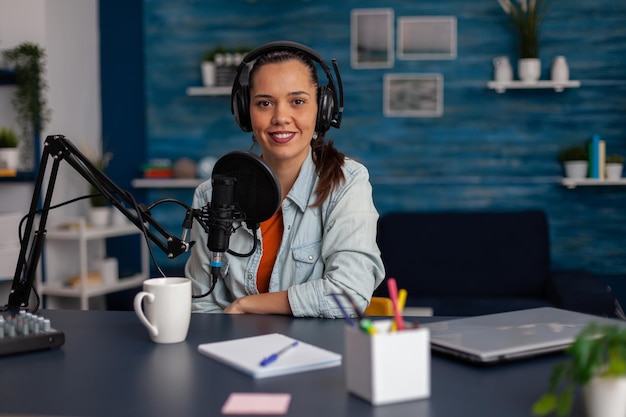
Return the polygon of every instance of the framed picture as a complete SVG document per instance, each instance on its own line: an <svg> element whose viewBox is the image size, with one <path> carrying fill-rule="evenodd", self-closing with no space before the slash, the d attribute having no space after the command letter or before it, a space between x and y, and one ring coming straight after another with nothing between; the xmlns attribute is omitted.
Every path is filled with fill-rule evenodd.
<svg viewBox="0 0 626 417"><path fill-rule="evenodd" d="M351 64L353 68L371 69L374 68L389 68L393 67L394 61L394 33L393 29L394 13L392 9L385 8L383 9L353 9L351 12Z"/></svg>
<svg viewBox="0 0 626 417"><path fill-rule="evenodd" d="M398 58L405 60L421 60L452 59L456 58L457 52L457 22L456 17L402 17L398 18Z"/></svg>
<svg viewBox="0 0 626 417"><path fill-rule="evenodd" d="M443 78L442 74L386 74L384 77L383 95L384 103L384 115L390 117L439 117L443 115Z"/></svg>

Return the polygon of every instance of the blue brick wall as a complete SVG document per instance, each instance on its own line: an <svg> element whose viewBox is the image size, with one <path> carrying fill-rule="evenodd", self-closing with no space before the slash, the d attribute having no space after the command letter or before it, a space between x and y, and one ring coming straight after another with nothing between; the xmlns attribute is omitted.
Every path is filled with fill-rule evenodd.
<svg viewBox="0 0 626 417"><path fill-rule="evenodd" d="M540 56L543 64L542 79L548 78L550 62L555 55L566 55L572 79L581 80L582 88L556 93L551 90L518 90L499 95L485 86L493 74L492 58L504 54L517 61L515 42L506 17L495 0L356 1L221 1L143 0L146 129L147 158L219 156L231 150L247 148L251 137L238 129L230 113L229 96L191 97L184 94L187 87L201 85L199 62L202 53L216 45L253 47L268 41L287 39L305 43L319 52L327 60L338 59L347 95L342 129L328 132L341 150L365 163L370 168L376 205L381 213L398 210L495 210L537 208L547 211L550 222L554 268L584 268L603 275L626 275L626 187L606 187L567 189L560 185L561 168L555 158L560 147L583 142L596 133L605 138L609 152L626 153L626 3L609 0L557 2L545 19ZM395 60L392 69L351 69L350 64L350 11L355 8L381 8L392 8L396 18L403 16L456 16L458 40L456 60ZM441 73L444 78L444 115L437 118L386 118L383 114L383 75L390 73ZM182 199L191 200L191 190L179 192ZM163 191L149 193L148 200L154 200ZM171 225L175 231L180 221Z"/></svg>

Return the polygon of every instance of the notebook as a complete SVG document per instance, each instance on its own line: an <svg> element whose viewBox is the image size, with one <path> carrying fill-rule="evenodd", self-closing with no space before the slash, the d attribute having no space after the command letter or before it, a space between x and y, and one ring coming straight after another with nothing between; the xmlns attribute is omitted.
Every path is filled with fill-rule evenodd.
<svg viewBox="0 0 626 417"><path fill-rule="evenodd" d="M198 346L198 351L204 355L228 365L255 378L265 378L337 366L341 364L342 355L310 344L301 342L281 334L274 333L263 335L217 342L202 344ZM262 367L261 362L277 352L281 352L274 361Z"/></svg>
<svg viewBox="0 0 626 417"><path fill-rule="evenodd" d="M477 363L495 363L534 356L563 350L572 344L580 330L592 321L600 324L621 323L626 327L626 322L620 320L606 318L549 307L537 308L421 324L430 329L431 347L433 351L452 355L460 359L467 360Z"/></svg>

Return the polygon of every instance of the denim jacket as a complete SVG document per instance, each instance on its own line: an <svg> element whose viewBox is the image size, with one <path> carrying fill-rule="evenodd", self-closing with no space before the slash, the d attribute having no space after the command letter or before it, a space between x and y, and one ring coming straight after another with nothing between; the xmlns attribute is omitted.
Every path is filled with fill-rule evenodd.
<svg viewBox="0 0 626 417"><path fill-rule="evenodd" d="M269 284L269 292L288 290L288 297L294 317L344 317L330 294L340 294L343 288L351 296L361 311L366 308L374 290L384 278L384 268L376 241L378 213L373 204L372 190L367 169L362 164L347 158L343 167L345 181L333 191L320 207L309 207L316 199L315 189L318 179L310 153L302 166L298 178L282 203L284 232ZM249 295L258 293L256 286L256 275L262 254L261 231L257 229L257 250L249 257L237 257L227 253L222 254L222 277L218 280L213 293L205 297L194 299L192 310L196 312L220 312L234 300ZM210 253L207 247L207 234L195 221L191 233L191 239L196 241L185 269L187 277L191 278L195 294L204 294L210 286L209 262ZM254 235L243 223L231 236L229 250L245 255L252 250ZM211 197L211 181L206 181L197 187L194 194L193 207L198 208L206 206Z"/></svg>

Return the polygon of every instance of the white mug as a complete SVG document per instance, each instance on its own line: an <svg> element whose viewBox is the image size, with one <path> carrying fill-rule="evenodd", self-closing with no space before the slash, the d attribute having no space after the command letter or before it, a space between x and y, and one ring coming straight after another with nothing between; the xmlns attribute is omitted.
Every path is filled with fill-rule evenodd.
<svg viewBox="0 0 626 417"><path fill-rule="evenodd" d="M188 278L152 278L143 282L143 290L134 297L134 309L139 319L149 331L150 337L155 343L177 343L185 340L188 332L191 314L191 301L192 297L191 282ZM141 305L145 299L145 306Z"/></svg>

